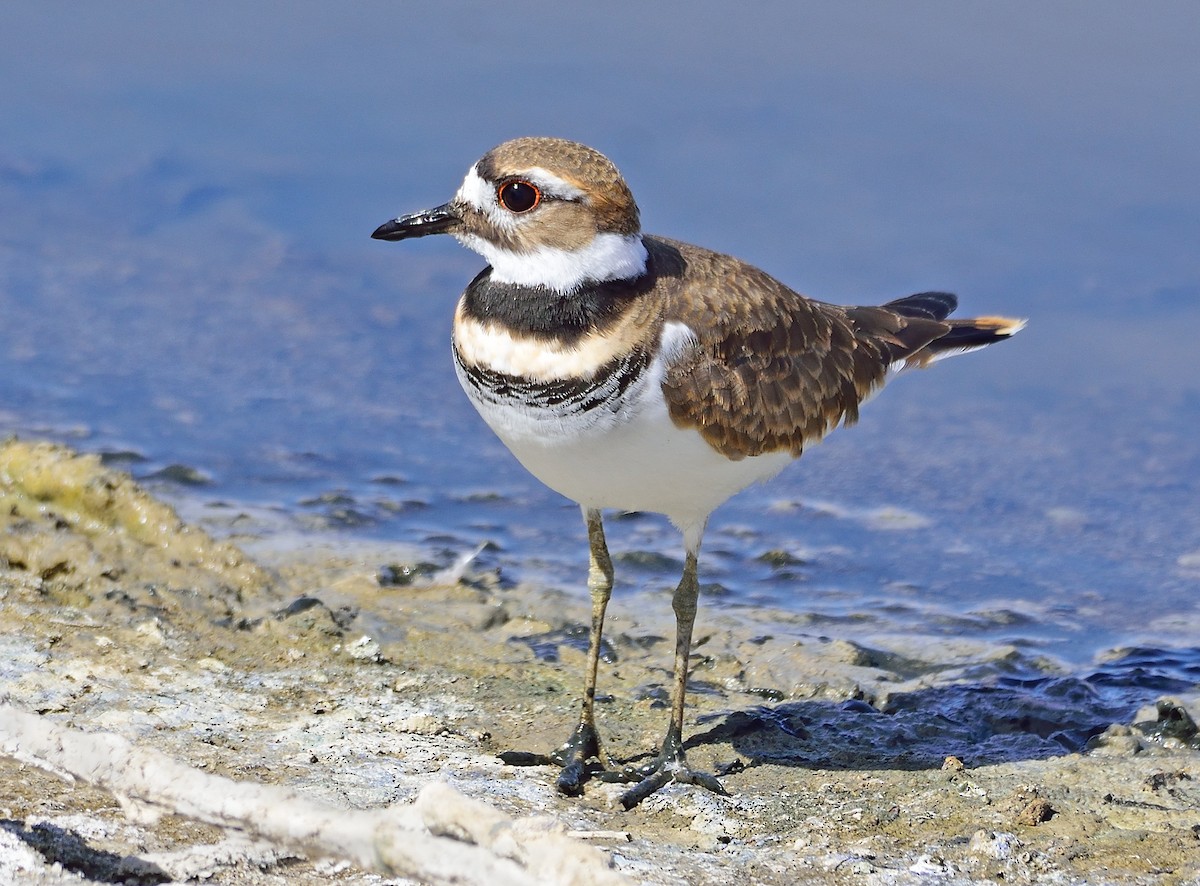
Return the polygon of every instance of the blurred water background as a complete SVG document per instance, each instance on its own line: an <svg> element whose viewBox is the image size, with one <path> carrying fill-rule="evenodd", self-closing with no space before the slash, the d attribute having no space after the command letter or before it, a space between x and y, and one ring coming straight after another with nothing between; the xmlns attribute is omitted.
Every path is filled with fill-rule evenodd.
<svg viewBox="0 0 1200 886"><path fill-rule="evenodd" d="M592 144L617 162L639 198L645 229L732 253L822 300L869 304L930 288L958 292L962 312L1029 316L1031 325L1013 342L900 379L866 409L859 427L837 433L772 483L743 493L714 515L701 564L713 606L776 606L811 615L814 630L836 637L900 634L987 639L1078 666L1122 644L1167 651L1194 671L1200 623L1200 365L1200 6L1168 2L1141 9L1119 2L835 4L795 3L450 3L7 3L0 22L0 432L57 439L105 456L182 505L260 509L294 529L416 545L443 563L486 542L505 576L584 591L585 537L574 506L536 484L489 434L456 386L447 345L455 297L483 264L446 237L393 246L368 239L381 221L449 199L469 165L494 143L523 134L562 135ZM657 517L612 520L622 599L671 587L681 564L677 534Z"/></svg>

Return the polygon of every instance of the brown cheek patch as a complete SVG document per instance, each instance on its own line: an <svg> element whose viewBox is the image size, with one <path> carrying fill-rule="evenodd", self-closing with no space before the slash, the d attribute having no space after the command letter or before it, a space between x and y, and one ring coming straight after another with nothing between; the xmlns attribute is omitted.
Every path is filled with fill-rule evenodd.
<svg viewBox="0 0 1200 886"><path fill-rule="evenodd" d="M521 244L523 249L530 250L545 246L571 251L581 249L591 243L596 233L594 222L588 209L575 203L548 199L536 211L536 217L531 216L526 224L520 225L516 238Z"/></svg>

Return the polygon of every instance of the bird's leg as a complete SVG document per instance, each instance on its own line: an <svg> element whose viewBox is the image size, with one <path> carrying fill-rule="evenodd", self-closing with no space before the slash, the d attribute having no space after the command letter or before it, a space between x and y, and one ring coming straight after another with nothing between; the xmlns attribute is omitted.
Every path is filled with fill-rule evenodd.
<svg viewBox="0 0 1200 886"><path fill-rule="evenodd" d="M691 641L697 607L699 588L697 573L699 543L688 547L683 575L673 597L673 606L677 623L677 632L670 722L657 759L647 767L637 772L643 778L621 796L623 808L630 809L671 781L697 785L720 794L727 794L715 777L692 770L687 764L683 748L682 732Z"/></svg>
<svg viewBox="0 0 1200 886"><path fill-rule="evenodd" d="M585 509L584 514L587 526L590 552L588 578L592 607L584 690L580 720L573 734L555 756L564 766L556 784L559 791L571 797L581 793L583 784L594 774L606 770L606 764L594 718L595 695L604 619L613 584L613 567L607 548L600 511L596 509Z"/></svg>

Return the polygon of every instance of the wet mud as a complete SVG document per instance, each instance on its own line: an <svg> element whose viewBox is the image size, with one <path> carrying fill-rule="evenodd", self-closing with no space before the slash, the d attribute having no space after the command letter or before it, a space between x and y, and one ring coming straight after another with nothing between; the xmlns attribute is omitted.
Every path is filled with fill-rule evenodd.
<svg viewBox="0 0 1200 886"><path fill-rule="evenodd" d="M118 472L60 447L11 441L0 446L0 699L78 729L111 731L212 773L293 787L320 801L357 809L407 802L435 779L513 815L546 814L588 833L632 881L663 884L991 882L1188 883L1200 879L1200 752L1196 729L1200 653L1193 649L1119 649L1081 673L998 643L912 637L868 645L820 636L800 615L701 609L689 700L686 748L693 766L721 774L729 797L671 785L628 813L619 806L621 786L592 782L580 799L557 796L551 768L505 766L496 755L507 751L548 752L564 741L575 722L586 638L587 598L508 582L476 561L433 567L422 550L262 531L253 514L232 512L198 530ZM146 825L128 818L111 795L0 757L0 882L370 883L380 879L337 861L309 861L176 817ZM607 751L622 764L652 755L666 725L672 627L666 597L613 605L600 683L599 723Z"/></svg>

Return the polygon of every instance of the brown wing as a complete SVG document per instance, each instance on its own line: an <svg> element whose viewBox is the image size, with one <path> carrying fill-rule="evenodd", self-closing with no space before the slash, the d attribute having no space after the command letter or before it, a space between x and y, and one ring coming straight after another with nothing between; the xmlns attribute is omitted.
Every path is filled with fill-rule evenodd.
<svg viewBox="0 0 1200 886"><path fill-rule="evenodd" d="M807 299L750 265L690 245L647 237L646 242L657 268L689 268L687 278L668 272L659 278L670 277L664 320L684 323L698 338L667 371L662 388L675 424L697 429L715 449L733 460L785 449L798 457L807 443L816 442L837 425L856 421L859 405L883 381L891 364L909 357L949 331L950 326L925 309L907 311L885 307L842 307Z"/></svg>

